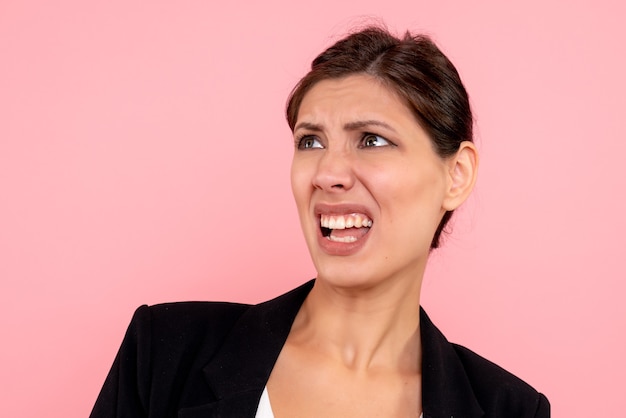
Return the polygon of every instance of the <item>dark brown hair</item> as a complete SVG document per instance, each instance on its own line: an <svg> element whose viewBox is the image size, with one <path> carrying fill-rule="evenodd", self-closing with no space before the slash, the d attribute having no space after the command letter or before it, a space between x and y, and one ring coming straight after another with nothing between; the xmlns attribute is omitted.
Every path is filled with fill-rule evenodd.
<svg viewBox="0 0 626 418"><path fill-rule="evenodd" d="M385 29L377 27L369 27L351 34L340 40L319 55L313 60L310 72L301 79L289 96L286 112L287 121L293 132L301 103L304 97L315 84L322 80L340 78L355 74L367 74L377 79L397 93L403 99L431 140L434 149L440 157L445 158L455 154L463 141L473 141L473 120L468 96L455 67L449 60L427 36L407 33L401 38L395 37ZM452 215L450 211L445 213L436 231L431 244L431 249L439 247L441 234Z"/></svg>

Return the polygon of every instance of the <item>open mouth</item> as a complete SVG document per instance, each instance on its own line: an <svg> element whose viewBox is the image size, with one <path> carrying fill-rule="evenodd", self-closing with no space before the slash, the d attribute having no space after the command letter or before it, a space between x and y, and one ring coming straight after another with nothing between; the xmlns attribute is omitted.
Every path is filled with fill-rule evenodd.
<svg viewBox="0 0 626 418"><path fill-rule="evenodd" d="M368 233L374 222L362 213L354 213L344 215L326 215L322 214L320 217L320 225L322 236L329 240L334 242L351 243L357 241Z"/></svg>

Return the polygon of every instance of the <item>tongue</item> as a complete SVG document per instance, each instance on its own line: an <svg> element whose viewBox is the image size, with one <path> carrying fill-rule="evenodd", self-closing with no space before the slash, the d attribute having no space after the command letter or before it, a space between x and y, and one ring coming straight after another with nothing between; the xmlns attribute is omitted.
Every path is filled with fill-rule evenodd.
<svg viewBox="0 0 626 418"><path fill-rule="evenodd" d="M332 229L330 234L334 237L343 238L348 236L352 236L358 239L362 238L370 229L367 227L362 227L360 228L356 228L336 229Z"/></svg>

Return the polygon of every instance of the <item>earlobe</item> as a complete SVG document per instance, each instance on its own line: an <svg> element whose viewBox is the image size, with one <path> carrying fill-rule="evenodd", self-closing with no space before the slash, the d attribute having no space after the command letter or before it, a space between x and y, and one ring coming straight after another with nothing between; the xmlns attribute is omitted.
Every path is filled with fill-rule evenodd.
<svg viewBox="0 0 626 418"><path fill-rule="evenodd" d="M474 143L467 141L461 143L458 152L448 160L448 189L443 204L444 209L448 211L456 209L465 201L472 191L476 181L479 159L478 152Z"/></svg>

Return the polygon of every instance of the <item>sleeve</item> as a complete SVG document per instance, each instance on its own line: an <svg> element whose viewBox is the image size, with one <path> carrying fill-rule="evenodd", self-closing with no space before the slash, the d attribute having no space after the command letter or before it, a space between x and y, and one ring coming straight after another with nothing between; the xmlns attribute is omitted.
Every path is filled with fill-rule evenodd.
<svg viewBox="0 0 626 418"><path fill-rule="evenodd" d="M122 343L89 418L139 418L148 416L149 393L151 380L150 369L151 312L149 306L143 305L136 310Z"/></svg>
<svg viewBox="0 0 626 418"><path fill-rule="evenodd" d="M536 411L534 417L537 418L550 418L551 414L550 408L550 404L546 396L540 393L539 396L539 400Z"/></svg>

